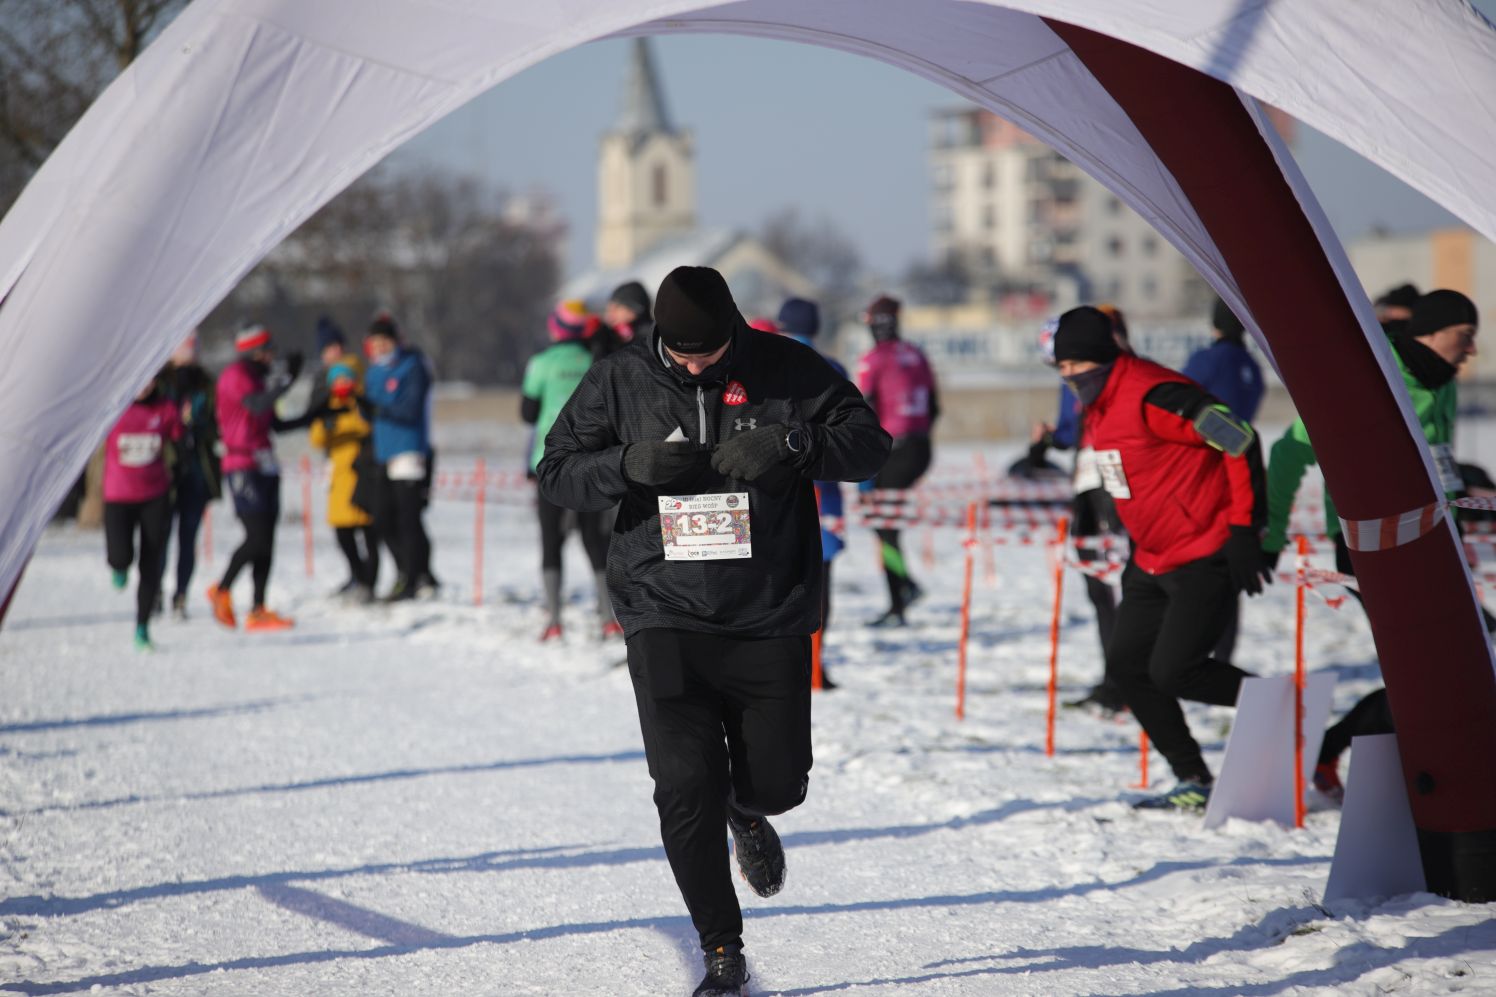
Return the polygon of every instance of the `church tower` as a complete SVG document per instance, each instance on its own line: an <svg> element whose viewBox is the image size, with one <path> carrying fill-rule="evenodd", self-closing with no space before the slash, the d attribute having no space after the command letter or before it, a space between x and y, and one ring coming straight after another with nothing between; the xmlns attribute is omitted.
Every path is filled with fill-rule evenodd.
<svg viewBox="0 0 1496 997"><path fill-rule="evenodd" d="M598 171L598 218L595 262L600 269L626 268L644 253L668 238L691 233L696 226L693 137L689 130L675 129L670 125L647 39L632 40L627 80L623 89L621 113L613 129L602 137Z"/></svg>

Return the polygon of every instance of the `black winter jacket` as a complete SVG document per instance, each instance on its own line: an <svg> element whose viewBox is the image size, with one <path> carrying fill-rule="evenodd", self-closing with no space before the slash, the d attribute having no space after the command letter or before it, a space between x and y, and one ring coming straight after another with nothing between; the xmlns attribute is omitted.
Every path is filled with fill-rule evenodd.
<svg viewBox="0 0 1496 997"><path fill-rule="evenodd" d="M704 376L694 379L663 359L656 336L637 347L617 351L592 366L550 429L537 470L541 492L553 503L578 510L605 510L621 502L609 550L607 576L615 613L628 638L645 628L663 627L746 638L811 634L820 627L821 549L814 480L860 480L875 476L889 453L892 442L857 389L811 349L787 337L752 330L740 321L728 357ZM741 492L749 494L753 554L742 560L668 561L664 558L657 497ZM710 468L710 450L733 433L780 423L801 429L809 443L802 455L749 483L727 479ZM623 452L630 443L667 440L678 429L702 452L699 468L663 489L628 481L623 472ZM747 399L735 405L723 401L725 391L739 398L738 385Z"/></svg>

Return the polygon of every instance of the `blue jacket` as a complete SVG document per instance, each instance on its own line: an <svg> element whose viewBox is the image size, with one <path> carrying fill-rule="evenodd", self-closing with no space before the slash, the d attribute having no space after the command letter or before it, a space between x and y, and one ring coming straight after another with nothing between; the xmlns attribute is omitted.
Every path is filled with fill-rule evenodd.
<svg viewBox="0 0 1496 997"><path fill-rule="evenodd" d="M1059 409L1054 429L1051 435L1053 446L1059 449L1070 449L1078 447L1081 424L1081 406L1078 399L1066 383L1061 381L1059 395Z"/></svg>
<svg viewBox="0 0 1496 997"><path fill-rule="evenodd" d="M426 359L420 350L401 344L385 362L371 365L365 378L365 397L375 408L373 423L373 442L375 459L383 464L398 454L409 452L430 454L430 396L432 380Z"/></svg>
<svg viewBox="0 0 1496 997"><path fill-rule="evenodd" d="M1215 343L1194 353L1189 359L1182 372L1226 405L1235 416L1247 422L1254 421L1265 391L1265 386L1260 366L1243 345L1219 338Z"/></svg>

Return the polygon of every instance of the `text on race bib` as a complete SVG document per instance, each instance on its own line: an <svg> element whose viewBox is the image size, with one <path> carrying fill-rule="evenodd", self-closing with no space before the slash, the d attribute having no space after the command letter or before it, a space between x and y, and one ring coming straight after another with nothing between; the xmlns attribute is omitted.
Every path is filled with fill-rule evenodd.
<svg viewBox="0 0 1496 997"><path fill-rule="evenodd" d="M1464 482L1453 453L1452 444L1433 444L1431 448L1433 459L1439 478L1441 487L1446 493L1461 491L1464 487Z"/></svg>
<svg viewBox="0 0 1496 997"><path fill-rule="evenodd" d="M116 438L117 455L120 466L133 468L149 466L159 459L162 449L162 439L159 433L121 433Z"/></svg>
<svg viewBox="0 0 1496 997"><path fill-rule="evenodd" d="M1077 451L1073 487L1077 494L1104 487L1097 464L1096 453L1091 447L1083 447Z"/></svg>
<svg viewBox="0 0 1496 997"><path fill-rule="evenodd" d="M1094 454L1101 485L1113 499L1125 500L1132 497L1123 465L1122 456L1120 450L1095 450Z"/></svg>
<svg viewBox="0 0 1496 997"><path fill-rule="evenodd" d="M748 494L740 492L689 496L662 496L658 499L662 543L665 560L712 560L748 558L752 556L751 537L751 522Z"/></svg>

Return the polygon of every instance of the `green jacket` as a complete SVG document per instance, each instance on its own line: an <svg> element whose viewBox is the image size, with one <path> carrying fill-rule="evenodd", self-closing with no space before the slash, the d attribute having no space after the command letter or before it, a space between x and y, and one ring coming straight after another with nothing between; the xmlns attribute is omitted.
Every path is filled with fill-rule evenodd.
<svg viewBox="0 0 1496 997"><path fill-rule="evenodd" d="M1318 462L1301 418L1296 420L1271 448L1267 473L1268 523L1262 547L1270 551L1282 551L1287 544L1288 519L1305 470ZM1429 389L1416 379L1394 347L1393 353L1412 401L1418 421L1430 446L1452 445L1457 403L1457 384L1453 379L1437 389ZM1326 533L1332 537L1340 534L1341 529L1337 513L1327 489L1325 496Z"/></svg>
<svg viewBox="0 0 1496 997"><path fill-rule="evenodd" d="M531 358L526 367L522 383L522 394L527 402L538 404L538 413L535 420L535 435L529 465L533 471L543 456L545 438L561 410L585 375L592 362L592 356L587 344L578 339L553 344Z"/></svg>

